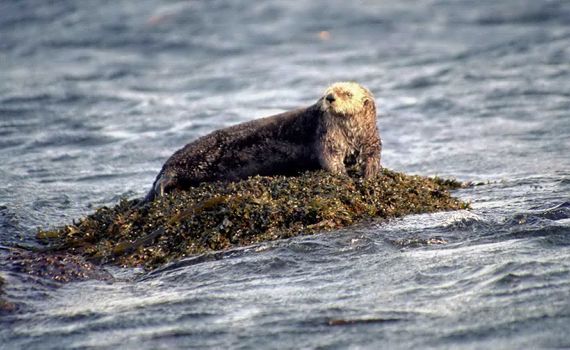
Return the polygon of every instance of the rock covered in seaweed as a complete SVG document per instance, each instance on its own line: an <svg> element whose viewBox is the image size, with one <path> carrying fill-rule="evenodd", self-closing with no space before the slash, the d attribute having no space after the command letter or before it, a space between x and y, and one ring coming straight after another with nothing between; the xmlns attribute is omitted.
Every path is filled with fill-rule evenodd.
<svg viewBox="0 0 570 350"><path fill-rule="evenodd" d="M461 187L460 182L407 175L385 169L374 179L367 180L332 175L324 171L308 172L296 177L265 177L257 176L234 183L206 183L186 191L172 193L156 201L139 208L133 205L136 201L123 201L113 208L104 207L75 223L53 231L40 231L37 236L68 252L82 255L91 261L129 266L143 266L153 268L181 257L216 250L220 250L343 227L369 218L391 218L405 215L468 208L467 204L451 196L447 190Z"/></svg>
<svg viewBox="0 0 570 350"><path fill-rule="evenodd" d="M64 283L94 279L108 281L112 280L111 274L90 262L86 261L83 257L66 253L45 252L19 249L12 249L7 259L10 265L10 270L35 276L56 282Z"/></svg>
<svg viewBox="0 0 570 350"><path fill-rule="evenodd" d="M5 294L4 290L5 282L4 278L0 275L0 316L4 313L10 313L16 310L16 305L13 303L6 300L5 301L4 294Z"/></svg>

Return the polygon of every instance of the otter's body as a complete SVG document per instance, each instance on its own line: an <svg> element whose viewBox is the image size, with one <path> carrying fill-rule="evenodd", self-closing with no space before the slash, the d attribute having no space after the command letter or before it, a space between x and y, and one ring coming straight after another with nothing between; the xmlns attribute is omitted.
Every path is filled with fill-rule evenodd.
<svg viewBox="0 0 570 350"><path fill-rule="evenodd" d="M188 144L173 154L163 166L145 200L150 201L156 197L176 189L184 189L195 186L203 182L221 181L234 181L256 175L293 175L308 170L324 169L335 173L346 174L345 163L348 159L354 159L360 166L365 177L375 176L380 168L381 143L376 125L376 112L373 97L367 90L355 83L337 83L328 89L326 95L311 106L248 122L215 131ZM344 98L350 102L353 94L343 96L343 92L347 87L338 84L351 84L349 88L358 89L360 108L339 108L352 106L341 105Z"/></svg>

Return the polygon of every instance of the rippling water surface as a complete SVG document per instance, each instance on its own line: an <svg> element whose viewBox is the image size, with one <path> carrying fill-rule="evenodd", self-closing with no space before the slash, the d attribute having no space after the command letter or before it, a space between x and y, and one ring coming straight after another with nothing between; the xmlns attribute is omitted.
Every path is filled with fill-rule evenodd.
<svg viewBox="0 0 570 350"><path fill-rule="evenodd" d="M33 244L36 227L55 227L92 212L97 206L114 204L122 197L143 196L167 156L184 144L211 130L315 102L328 83L355 79L375 92L379 109L379 125L384 141L383 164L388 167L413 174L448 176L486 184L454 193L472 204L473 210L412 216L386 223L372 223L332 233L276 242L229 252L215 257L184 260L151 273L113 268L115 282L88 281L60 286L4 268L8 297L19 304L18 312L0 317L0 348L52 349L93 347L160 348L425 348L570 348L570 8L567 1L421 1L373 0L292 2L288 1L4 1L0 3L0 260L6 257L5 245ZM400 245L401 239L442 237L448 244L427 246Z"/></svg>

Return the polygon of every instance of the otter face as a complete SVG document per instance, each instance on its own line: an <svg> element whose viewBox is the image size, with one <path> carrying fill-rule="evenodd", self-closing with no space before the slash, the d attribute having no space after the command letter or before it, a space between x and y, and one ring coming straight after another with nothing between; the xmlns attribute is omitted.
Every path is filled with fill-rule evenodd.
<svg viewBox="0 0 570 350"><path fill-rule="evenodd" d="M337 82L328 87L325 91L322 100L322 107L323 111L328 112L333 115L344 117L348 117L360 114L369 107L369 104L374 103L374 98L371 92L359 84L354 82Z"/></svg>

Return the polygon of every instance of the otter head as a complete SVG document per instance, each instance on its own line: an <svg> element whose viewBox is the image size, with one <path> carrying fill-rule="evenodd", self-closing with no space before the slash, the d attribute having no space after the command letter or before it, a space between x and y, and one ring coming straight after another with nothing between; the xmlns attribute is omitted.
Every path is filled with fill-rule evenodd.
<svg viewBox="0 0 570 350"><path fill-rule="evenodd" d="M375 111L374 98L372 94L369 90L357 83L353 82L338 82L329 86L326 90L322 98L321 107L323 111L333 116L348 118L363 114L370 114L372 111L375 118Z"/></svg>

